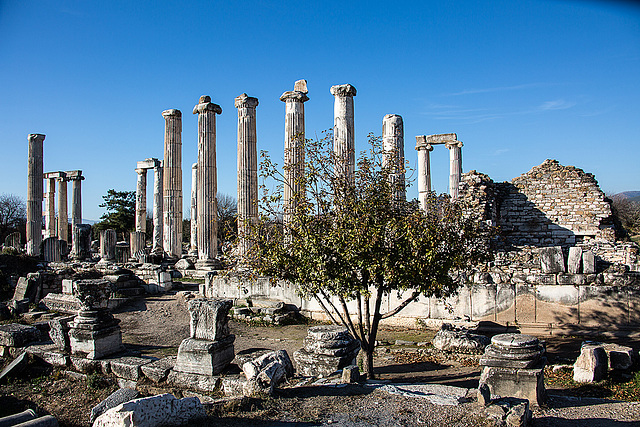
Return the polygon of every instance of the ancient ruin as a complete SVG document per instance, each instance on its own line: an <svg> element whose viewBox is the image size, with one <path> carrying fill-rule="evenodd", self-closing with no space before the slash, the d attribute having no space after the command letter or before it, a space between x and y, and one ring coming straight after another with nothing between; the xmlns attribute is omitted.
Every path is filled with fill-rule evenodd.
<svg viewBox="0 0 640 427"><path fill-rule="evenodd" d="M343 85L336 85L331 87L331 94L335 97L334 108L334 125L333 129L334 143L335 164L336 174L344 177L348 181L354 180L355 166L355 135L354 112L354 102L353 98L357 92L355 87L349 84Z"/></svg>
<svg viewBox="0 0 640 427"><path fill-rule="evenodd" d="M164 110L162 114L165 119L164 154L163 167L163 249L167 257L178 260L182 255L182 141L181 137L182 127L182 114L179 109Z"/></svg>
<svg viewBox="0 0 640 427"><path fill-rule="evenodd" d="M42 239L42 212L43 190L43 143L46 135L38 134L30 134L28 137L28 164L26 228L27 254L31 256L39 256L39 249Z"/></svg>

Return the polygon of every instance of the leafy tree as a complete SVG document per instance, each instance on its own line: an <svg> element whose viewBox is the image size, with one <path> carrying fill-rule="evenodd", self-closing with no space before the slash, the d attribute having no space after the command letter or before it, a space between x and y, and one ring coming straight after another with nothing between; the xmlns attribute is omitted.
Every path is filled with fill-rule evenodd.
<svg viewBox="0 0 640 427"><path fill-rule="evenodd" d="M393 200L394 189L391 177L394 168L385 162L380 139L370 136L370 151L360 154L354 179L334 171L333 165L340 160L335 157L331 145L331 134L324 139L305 142L305 170L301 178L306 194L295 199L297 205L284 225L277 220L282 215L283 175L266 153L262 153L261 176L267 183L276 182L271 190L263 186L260 204L262 216L253 229L252 237L255 241L249 260L258 273L294 283L303 297L315 298L333 323L345 325L360 342L365 359L364 372L368 378L374 378L373 355L380 321L397 314L421 295L443 297L454 294L461 283L452 272L488 258L487 239L479 224L463 214L460 205L449 201L448 196L432 196L426 213L419 208L416 201ZM383 313L382 299L392 293L400 295L401 303Z"/></svg>
<svg viewBox="0 0 640 427"><path fill-rule="evenodd" d="M20 231L24 234L26 232L25 228L26 220L26 203L19 197L12 194L1 194L0 199L0 242L3 242L7 235L16 231Z"/></svg>
<svg viewBox="0 0 640 427"><path fill-rule="evenodd" d="M135 223L135 201L136 195L135 191L117 191L109 188L107 195L103 196L104 202L98 207L106 208L107 212L101 216L101 221L95 224L95 229L100 230L115 229L118 234L119 232L124 240L125 233L133 230Z"/></svg>
<svg viewBox="0 0 640 427"><path fill-rule="evenodd" d="M236 240L237 232L237 201L233 196L223 193L218 192L216 196L217 198L217 205L218 231L217 236L219 244L223 244L224 242Z"/></svg>

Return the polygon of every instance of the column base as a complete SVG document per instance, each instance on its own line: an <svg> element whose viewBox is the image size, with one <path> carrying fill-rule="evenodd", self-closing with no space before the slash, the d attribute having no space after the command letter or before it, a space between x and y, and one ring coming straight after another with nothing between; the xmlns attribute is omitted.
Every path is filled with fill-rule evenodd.
<svg viewBox="0 0 640 427"><path fill-rule="evenodd" d="M195 264L195 268L198 270L202 270L209 271L217 270L222 268L222 266L219 260L215 259L211 259L207 260L197 260Z"/></svg>

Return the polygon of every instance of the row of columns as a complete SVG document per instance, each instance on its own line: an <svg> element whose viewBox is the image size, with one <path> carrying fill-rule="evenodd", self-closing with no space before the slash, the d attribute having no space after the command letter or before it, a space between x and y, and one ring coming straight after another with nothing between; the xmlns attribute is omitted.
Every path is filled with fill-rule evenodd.
<svg viewBox="0 0 640 427"><path fill-rule="evenodd" d="M146 207L147 171L153 168L154 174L153 209L153 236L152 253L162 256L163 248L163 166L163 162L155 158L148 158L144 160L137 162L136 169L137 176L136 197L135 231L142 234L146 240L147 205ZM141 247L132 248L134 252L144 249L144 243Z"/></svg>
<svg viewBox="0 0 640 427"><path fill-rule="evenodd" d="M458 189L462 173L462 155L461 150L463 143L457 139L456 133L448 133L446 134L424 135L416 135L416 150L418 154L418 197L421 209L426 210L427 206L428 195L431 191L430 153L433 149L433 145L443 145L449 150L450 158L449 191L450 196L453 200L458 198Z"/></svg>

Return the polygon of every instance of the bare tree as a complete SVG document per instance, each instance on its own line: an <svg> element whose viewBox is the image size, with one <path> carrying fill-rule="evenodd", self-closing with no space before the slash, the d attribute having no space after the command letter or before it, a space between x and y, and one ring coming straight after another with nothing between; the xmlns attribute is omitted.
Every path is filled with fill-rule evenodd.
<svg viewBox="0 0 640 427"><path fill-rule="evenodd" d="M19 197L12 194L2 194L0 197L0 239L4 240L9 233L23 229L26 223L26 203Z"/></svg>
<svg viewBox="0 0 640 427"><path fill-rule="evenodd" d="M237 235L237 201L233 196L223 193L218 192L216 196L217 200L218 236L219 245L226 241L233 241Z"/></svg>
<svg viewBox="0 0 640 427"><path fill-rule="evenodd" d="M619 220L620 224L630 236L636 235L640 234L640 202L628 199L622 195L610 196L614 216Z"/></svg>

